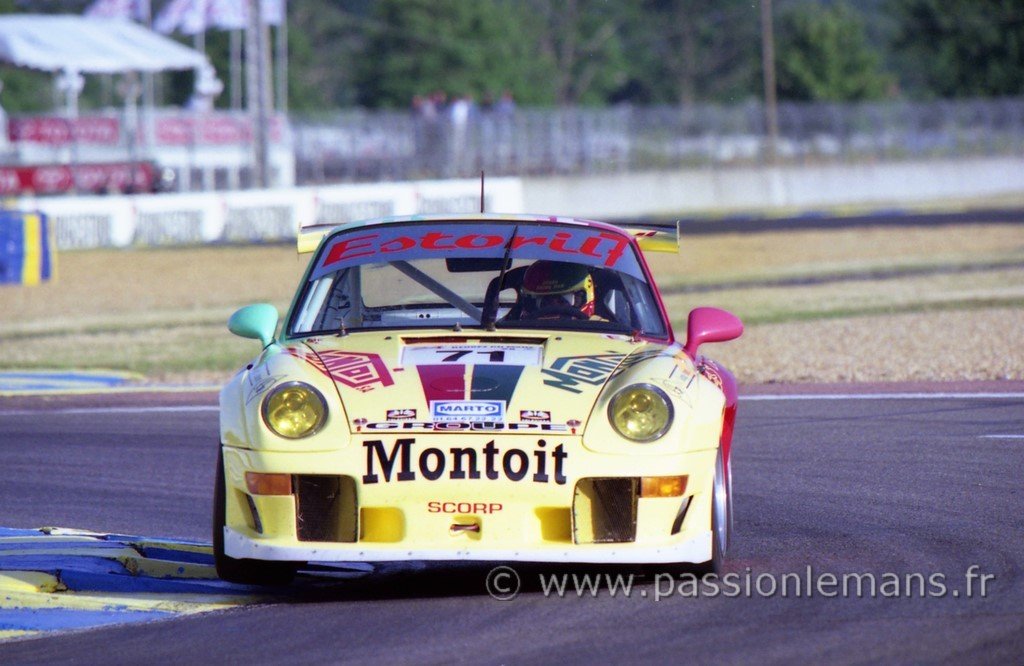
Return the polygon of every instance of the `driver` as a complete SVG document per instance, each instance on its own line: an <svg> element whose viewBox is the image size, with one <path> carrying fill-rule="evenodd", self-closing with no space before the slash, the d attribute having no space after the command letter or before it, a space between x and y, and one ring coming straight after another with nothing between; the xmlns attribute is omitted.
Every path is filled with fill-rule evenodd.
<svg viewBox="0 0 1024 666"><path fill-rule="evenodd" d="M593 279L585 265L546 260L539 260L531 265L524 274L521 291L522 317L527 318L544 318L577 317L581 319L595 318L595 292Z"/></svg>

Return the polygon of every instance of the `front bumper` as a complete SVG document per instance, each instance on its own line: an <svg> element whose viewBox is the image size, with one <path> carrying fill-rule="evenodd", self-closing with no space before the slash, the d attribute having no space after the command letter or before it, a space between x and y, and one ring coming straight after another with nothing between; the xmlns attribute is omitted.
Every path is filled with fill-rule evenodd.
<svg viewBox="0 0 1024 666"><path fill-rule="evenodd" d="M687 562L699 563L709 561L712 555L712 533L707 529L667 546L645 546L633 544L591 544L566 547L538 547L513 549L461 548L412 549L391 547L385 548L376 543L371 547L346 545L340 548L335 544L287 544L254 538L225 527L225 552L232 558L311 562L377 562L419 560L444 561L493 561L612 564L657 564Z"/></svg>
<svg viewBox="0 0 1024 666"><path fill-rule="evenodd" d="M387 440L381 445L356 440L339 451L308 453L258 452L224 446L226 492L225 554L234 558L313 562L433 560L610 563L655 563L704 562L711 559L710 502L716 450L653 456L602 455L585 449L577 438L561 438L538 448L536 439L523 436L469 436L435 435L420 437L405 449ZM255 495L248 493L245 472L293 474L293 495ZM687 475L686 492L676 497L640 497L640 477ZM330 487L313 500L304 488ZM559 461L553 453L556 443L564 455ZM457 459L451 449L463 452Z"/></svg>

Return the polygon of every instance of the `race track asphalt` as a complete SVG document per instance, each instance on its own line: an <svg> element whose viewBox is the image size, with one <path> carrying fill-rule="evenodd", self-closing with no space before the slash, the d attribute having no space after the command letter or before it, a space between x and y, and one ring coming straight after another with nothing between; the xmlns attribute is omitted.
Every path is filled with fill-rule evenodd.
<svg viewBox="0 0 1024 666"><path fill-rule="evenodd" d="M271 603L209 614L0 643L0 663L475 663L879 663L1024 663L1024 400L1003 398L788 400L742 400L734 449L736 528L730 568L740 585L767 590L787 573L789 594L694 597L692 587L651 570L637 580L630 594L544 596L537 576L567 572L549 567L515 567L525 586L516 600L498 601L486 594L485 578L491 567L430 567L377 574L355 581L303 586ZM217 439L216 408L177 406L165 411L71 409L25 401L0 404L0 526L31 528L50 525L161 537L207 539ZM873 574L877 594L825 596L838 590L828 580L850 574ZM975 577L967 594L968 572L988 576L984 598ZM629 573L620 569L592 569L584 573ZM810 576L814 590L794 592Z"/></svg>

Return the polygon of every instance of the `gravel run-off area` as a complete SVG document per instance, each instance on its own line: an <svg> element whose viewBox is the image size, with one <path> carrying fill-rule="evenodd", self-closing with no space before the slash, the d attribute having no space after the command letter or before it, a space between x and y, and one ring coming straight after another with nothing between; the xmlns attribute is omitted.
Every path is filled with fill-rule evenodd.
<svg viewBox="0 0 1024 666"><path fill-rule="evenodd" d="M897 314L764 324L749 327L738 341L702 348L704 353L723 362L745 383L958 381L963 380L1024 380L1024 308L994 308L987 309Z"/></svg>

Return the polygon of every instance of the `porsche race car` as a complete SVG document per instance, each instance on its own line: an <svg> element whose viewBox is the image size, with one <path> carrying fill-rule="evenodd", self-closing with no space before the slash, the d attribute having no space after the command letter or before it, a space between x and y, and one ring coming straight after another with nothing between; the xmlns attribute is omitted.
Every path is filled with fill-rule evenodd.
<svg viewBox="0 0 1024 666"><path fill-rule="evenodd" d="M231 332L260 341L261 353L220 391L220 453L216 478L213 540L217 573L226 580L247 583L285 583L306 563L442 560L699 565L719 569L729 545L732 524L730 450L737 401L735 380L726 369L697 353L702 344L733 339L743 333L740 320L726 311L699 307L689 314L686 341L677 342L643 252L678 249L678 234L558 217L483 214L395 217L314 229L299 235L300 251L313 255L285 318L270 304L247 305L230 317Z"/></svg>

